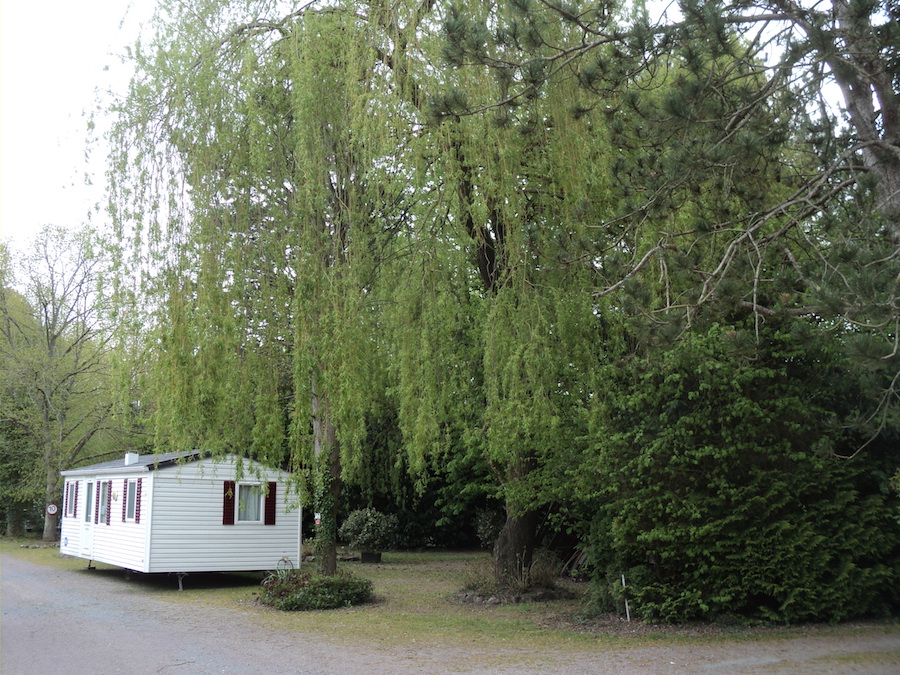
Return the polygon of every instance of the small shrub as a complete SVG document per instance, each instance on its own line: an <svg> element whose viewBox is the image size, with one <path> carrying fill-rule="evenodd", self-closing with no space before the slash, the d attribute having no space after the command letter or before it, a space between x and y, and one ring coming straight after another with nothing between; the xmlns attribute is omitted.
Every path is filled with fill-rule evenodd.
<svg viewBox="0 0 900 675"><path fill-rule="evenodd" d="M530 565L521 565L515 576L505 580L505 594L519 594L528 593L538 590L551 590L557 588L557 582L562 573L562 565L558 558L552 551L542 548L534 552Z"/></svg>
<svg viewBox="0 0 900 675"><path fill-rule="evenodd" d="M488 558L471 562L466 565L463 577L463 590L481 594L494 594L497 590L497 584L493 574L493 568L492 561Z"/></svg>
<svg viewBox="0 0 900 675"><path fill-rule="evenodd" d="M371 600L373 592L371 581L355 577L344 571L332 576L320 576L303 573L298 570L276 570L268 575L261 583L262 589L260 600L263 604L287 611L299 611L332 609L365 603Z"/></svg>
<svg viewBox="0 0 900 675"><path fill-rule="evenodd" d="M392 514L385 514L371 508L367 508L351 512L339 530L339 535L342 540L347 541L349 547L363 551L380 552L390 548L395 544L399 525L397 517Z"/></svg>

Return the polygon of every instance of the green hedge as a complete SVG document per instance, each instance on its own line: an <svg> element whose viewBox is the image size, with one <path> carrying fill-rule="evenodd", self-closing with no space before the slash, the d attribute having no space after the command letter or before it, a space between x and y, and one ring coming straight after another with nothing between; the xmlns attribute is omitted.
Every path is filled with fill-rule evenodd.
<svg viewBox="0 0 900 675"><path fill-rule="evenodd" d="M793 337L776 333L767 336L767 348L754 359L739 358L729 344L732 333L716 328L675 347L650 367L635 368L634 380L621 379L618 395L611 396L595 421L598 440L590 461L596 479L595 516L585 540L594 570L594 604L600 611L623 607L621 575L625 573L631 612L644 619L677 622L728 618L769 622L838 621L861 616L895 613L898 606L900 532L897 501L887 488L878 442L850 461L836 457L830 449L843 442L834 411L834 389L842 386L839 370L829 369L828 355L792 345ZM816 377L831 384L818 390L813 385Z"/></svg>

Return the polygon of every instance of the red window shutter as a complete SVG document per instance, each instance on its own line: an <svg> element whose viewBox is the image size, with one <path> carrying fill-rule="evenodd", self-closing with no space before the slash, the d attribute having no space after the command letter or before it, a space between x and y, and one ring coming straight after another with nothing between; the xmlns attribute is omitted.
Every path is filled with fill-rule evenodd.
<svg viewBox="0 0 900 675"><path fill-rule="evenodd" d="M264 520L265 525L276 525L276 506L277 508L276 492L277 482L269 482L267 493L265 499L265 522Z"/></svg>
<svg viewBox="0 0 900 675"><path fill-rule="evenodd" d="M107 481L107 501L106 520L105 524L109 525L111 521L112 484L112 480Z"/></svg>
<svg viewBox="0 0 900 675"><path fill-rule="evenodd" d="M64 486L64 502L63 515L65 518L68 514L69 496L69 482L66 482Z"/></svg>
<svg viewBox="0 0 900 675"><path fill-rule="evenodd" d="M127 514L127 508L128 486L128 478L123 479L122 504L122 516L121 518L122 522L126 522Z"/></svg>
<svg viewBox="0 0 900 675"><path fill-rule="evenodd" d="M78 496L79 486L80 480L75 482L74 494L73 517L77 517Z"/></svg>
<svg viewBox="0 0 900 675"><path fill-rule="evenodd" d="M99 523L99 514L100 498L100 494L101 482L97 481L95 484L96 490L95 498L94 519L94 523L97 524Z"/></svg>
<svg viewBox="0 0 900 675"><path fill-rule="evenodd" d="M140 523L141 506L142 484L142 479L138 478L136 483L135 506L135 523Z"/></svg>
<svg viewBox="0 0 900 675"><path fill-rule="evenodd" d="M236 486L235 481L224 481L223 508L223 525L235 525L235 498Z"/></svg>

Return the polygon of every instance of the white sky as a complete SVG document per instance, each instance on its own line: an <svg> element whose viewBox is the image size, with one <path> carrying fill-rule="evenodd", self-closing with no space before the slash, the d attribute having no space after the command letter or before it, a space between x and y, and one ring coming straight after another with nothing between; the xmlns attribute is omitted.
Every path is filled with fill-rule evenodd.
<svg viewBox="0 0 900 675"><path fill-rule="evenodd" d="M98 89L124 90L129 73L117 57L137 36L141 22L149 21L155 0L44 0L38 4L21 0L0 0L0 239L20 248L46 224L77 228L87 221L87 213L104 198L103 176L105 151L98 148L89 168L85 161L88 113L94 109ZM85 187L85 171L93 174L93 187Z"/></svg>

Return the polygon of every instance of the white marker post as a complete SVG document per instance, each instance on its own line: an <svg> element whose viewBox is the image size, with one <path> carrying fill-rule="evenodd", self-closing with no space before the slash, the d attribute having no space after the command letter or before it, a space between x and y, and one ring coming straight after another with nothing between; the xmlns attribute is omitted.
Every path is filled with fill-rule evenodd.
<svg viewBox="0 0 900 675"><path fill-rule="evenodd" d="M625 605L627 622L630 622L630 613L628 601L627 596L625 578L622 573L621 578L623 589L623 593Z"/></svg>

